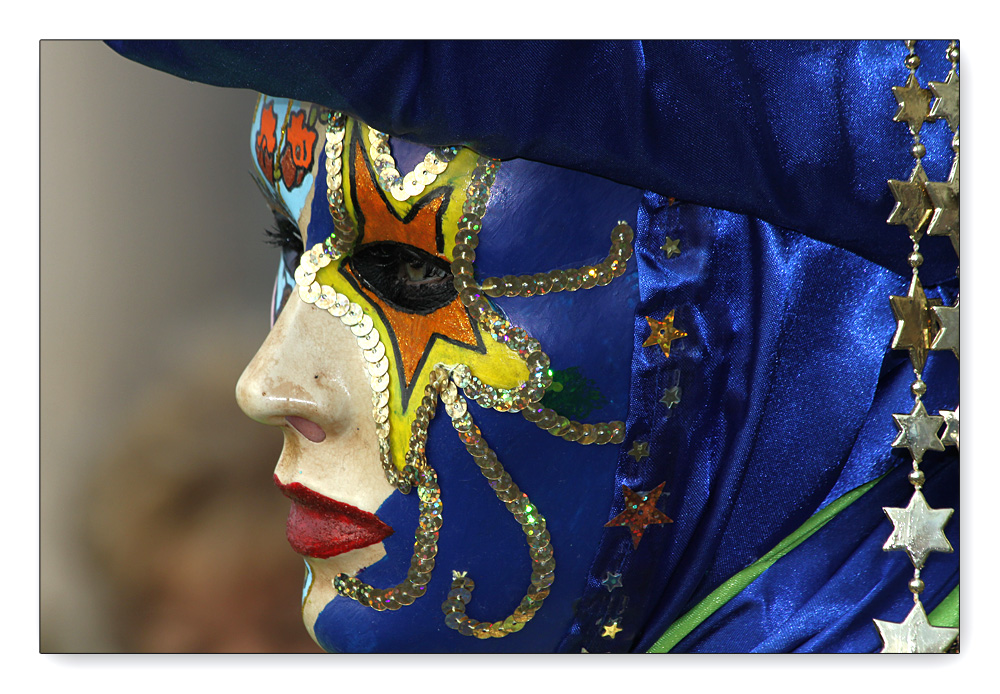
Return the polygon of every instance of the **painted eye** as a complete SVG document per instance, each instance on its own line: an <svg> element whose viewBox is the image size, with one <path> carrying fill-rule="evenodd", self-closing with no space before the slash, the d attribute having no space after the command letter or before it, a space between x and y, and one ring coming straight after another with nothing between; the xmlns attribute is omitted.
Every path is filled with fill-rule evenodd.
<svg viewBox="0 0 1000 694"><path fill-rule="evenodd" d="M347 262L351 271L363 285L392 307L405 312L426 315L449 304L457 296L448 262L414 246L395 242L375 242L357 248Z"/></svg>

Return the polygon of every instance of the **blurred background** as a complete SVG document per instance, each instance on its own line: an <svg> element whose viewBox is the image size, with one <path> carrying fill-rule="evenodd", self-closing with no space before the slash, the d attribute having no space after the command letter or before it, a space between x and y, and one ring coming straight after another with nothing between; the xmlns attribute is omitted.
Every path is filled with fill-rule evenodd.
<svg viewBox="0 0 1000 694"><path fill-rule="evenodd" d="M129 62L100 42L44 41L40 43L41 312L40 441L41 495L41 652L318 652L300 622L299 605L303 566L283 537L288 504L272 485L271 475L281 447L281 433L246 419L234 400L235 381L267 333L270 292L279 253L262 242L271 217L250 178L250 122L256 94L190 83Z"/></svg>

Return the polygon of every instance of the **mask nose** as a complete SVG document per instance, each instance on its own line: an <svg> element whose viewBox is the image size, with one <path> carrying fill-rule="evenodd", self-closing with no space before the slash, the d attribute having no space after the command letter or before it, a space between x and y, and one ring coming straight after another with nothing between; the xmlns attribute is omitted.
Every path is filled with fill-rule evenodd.
<svg viewBox="0 0 1000 694"><path fill-rule="evenodd" d="M267 425L292 427L310 441L317 443L336 435L350 424L351 419L362 414L370 415L370 397L364 377L363 358L351 333L334 318L292 296L269 334L237 382L236 395L240 407L250 418Z"/></svg>

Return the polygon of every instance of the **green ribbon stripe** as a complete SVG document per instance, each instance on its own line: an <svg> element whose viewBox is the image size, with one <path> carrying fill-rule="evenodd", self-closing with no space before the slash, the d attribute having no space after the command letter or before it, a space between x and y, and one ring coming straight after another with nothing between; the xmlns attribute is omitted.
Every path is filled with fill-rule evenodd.
<svg viewBox="0 0 1000 694"><path fill-rule="evenodd" d="M884 475L845 494L814 515L760 559L735 575L716 589L693 608L673 623L649 650L650 653L667 653L709 616L742 591L772 565L806 540L844 509L863 495L885 477ZM958 588L954 592L954 608L946 608L945 604L952 599L952 594L928 618L949 619L953 616L957 626Z"/></svg>

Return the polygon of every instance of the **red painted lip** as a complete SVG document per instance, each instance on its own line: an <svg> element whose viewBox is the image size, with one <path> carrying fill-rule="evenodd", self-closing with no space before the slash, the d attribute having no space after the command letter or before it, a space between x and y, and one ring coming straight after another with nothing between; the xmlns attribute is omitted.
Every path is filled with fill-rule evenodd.
<svg viewBox="0 0 1000 694"><path fill-rule="evenodd" d="M298 483L282 484L275 474L274 482L281 492L292 501L286 527L287 538L295 553L316 558L328 558L356 549L378 543L393 533L393 529L373 514L324 496Z"/></svg>

